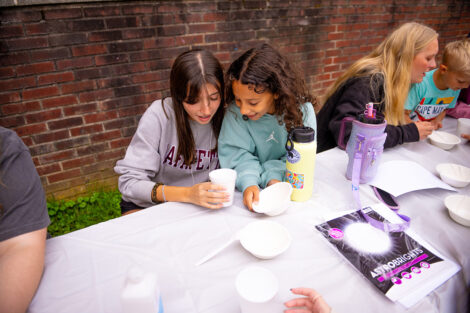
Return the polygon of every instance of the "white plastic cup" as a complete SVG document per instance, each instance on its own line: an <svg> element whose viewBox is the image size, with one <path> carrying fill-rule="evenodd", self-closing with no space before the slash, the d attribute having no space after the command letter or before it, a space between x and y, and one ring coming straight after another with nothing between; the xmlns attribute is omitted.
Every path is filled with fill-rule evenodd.
<svg viewBox="0 0 470 313"><path fill-rule="evenodd" d="M240 307L242 313L268 313L277 312L280 310L275 301L275 296L278 294L279 284L277 277L270 271L265 268L258 266L248 266L238 273L235 284L239 299Z"/></svg>
<svg viewBox="0 0 470 313"><path fill-rule="evenodd" d="M237 173L234 169L223 168L221 169L217 169L210 172L209 175L210 180L213 184L220 185L224 186L226 188L226 192L230 194L230 198L228 202L223 202L223 207L227 207L232 205L234 196L236 177L237 177Z"/></svg>
<svg viewBox="0 0 470 313"><path fill-rule="evenodd" d="M457 134L460 138L462 143L467 143L465 142L469 141L461 137L461 134L469 134L470 136L470 118L459 118L457 121Z"/></svg>

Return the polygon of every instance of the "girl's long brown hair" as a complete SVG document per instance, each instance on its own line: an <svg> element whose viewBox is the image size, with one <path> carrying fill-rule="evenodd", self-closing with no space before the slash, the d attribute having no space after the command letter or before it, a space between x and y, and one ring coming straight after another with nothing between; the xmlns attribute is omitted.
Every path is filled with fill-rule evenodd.
<svg viewBox="0 0 470 313"><path fill-rule="evenodd" d="M243 84L251 85L256 93L262 93L267 90L277 96L275 99L275 115L282 117L287 131L296 126L303 126L303 116L300 105L306 102L311 102L315 108L317 103L316 99L309 93L304 80L297 70L290 64L288 59L268 44L263 44L247 51L232 63L226 75L226 103L231 103L234 99L232 88L232 81L237 80Z"/></svg>
<svg viewBox="0 0 470 313"><path fill-rule="evenodd" d="M189 122L189 117L183 106L183 101L189 103L194 103L198 102L200 93L206 84L211 84L219 91L221 102L216 112L211 121L212 128L216 139L218 138L220 131L224 113L224 83L223 68L217 59L209 51L196 49L182 53L176 58L171 69L170 78L170 91L173 103L176 119L176 123L178 142L177 156L182 156L184 160L184 164L189 165L193 163L195 159L195 140ZM217 141L212 151L217 151Z"/></svg>

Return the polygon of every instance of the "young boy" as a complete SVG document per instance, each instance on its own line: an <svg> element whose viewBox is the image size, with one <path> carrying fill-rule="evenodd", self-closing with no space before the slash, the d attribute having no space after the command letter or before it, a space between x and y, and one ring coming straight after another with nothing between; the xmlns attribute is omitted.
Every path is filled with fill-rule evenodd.
<svg viewBox="0 0 470 313"><path fill-rule="evenodd" d="M447 44L444 50L441 64L437 69L427 72L422 82L413 85L409 92L407 100L405 104L405 119L409 122L420 120L423 121L432 121L437 129L442 127L442 121L446 113L446 109L454 108L461 89L469 87L470 83L470 39L465 39Z"/></svg>

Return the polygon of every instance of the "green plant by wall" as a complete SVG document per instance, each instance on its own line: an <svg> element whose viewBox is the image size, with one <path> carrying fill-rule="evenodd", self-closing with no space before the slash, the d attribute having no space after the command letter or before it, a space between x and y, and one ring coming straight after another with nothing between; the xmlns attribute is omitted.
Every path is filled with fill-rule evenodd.
<svg viewBox="0 0 470 313"><path fill-rule="evenodd" d="M47 204L51 223L48 228L48 232L53 236L57 236L90 226L120 216L120 207L121 195L119 191L115 190L113 191L97 191L92 193L88 196L79 197L74 200L62 200L48 199Z"/></svg>

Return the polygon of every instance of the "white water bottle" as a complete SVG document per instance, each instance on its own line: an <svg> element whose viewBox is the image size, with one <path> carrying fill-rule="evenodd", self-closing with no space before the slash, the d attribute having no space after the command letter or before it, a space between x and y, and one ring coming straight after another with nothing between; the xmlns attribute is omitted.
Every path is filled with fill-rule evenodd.
<svg viewBox="0 0 470 313"><path fill-rule="evenodd" d="M141 268L134 266L129 269L124 286L122 290L121 297L122 313L133 313L137 312L142 313L163 313L163 307L161 299L160 292L157 281L157 275L153 272L144 272Z"/></svg>

